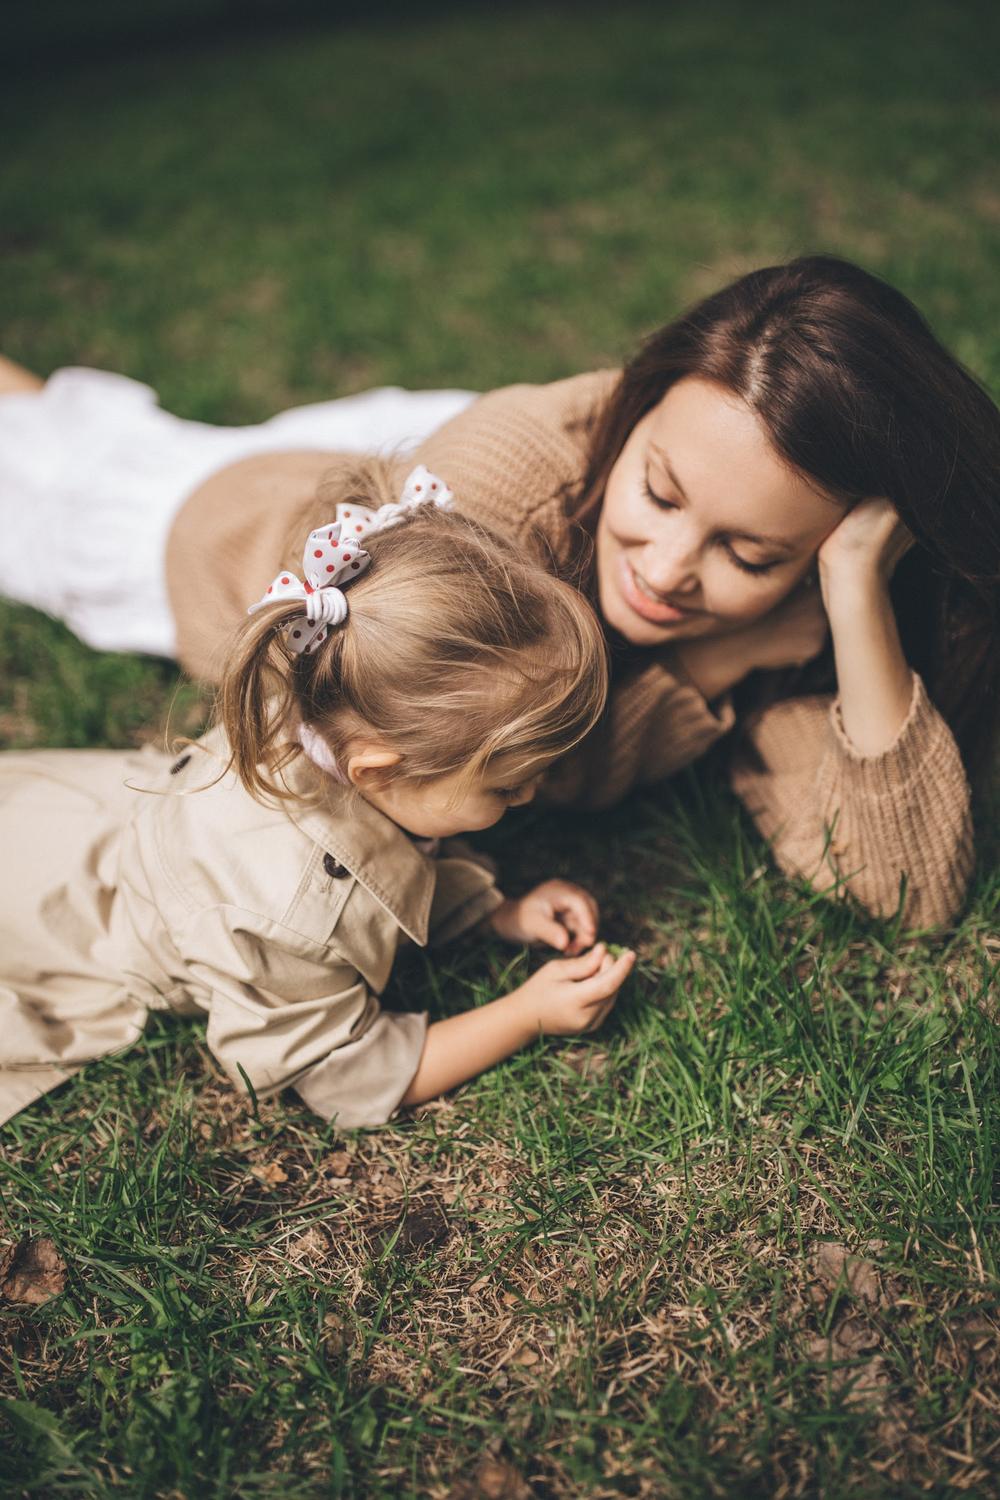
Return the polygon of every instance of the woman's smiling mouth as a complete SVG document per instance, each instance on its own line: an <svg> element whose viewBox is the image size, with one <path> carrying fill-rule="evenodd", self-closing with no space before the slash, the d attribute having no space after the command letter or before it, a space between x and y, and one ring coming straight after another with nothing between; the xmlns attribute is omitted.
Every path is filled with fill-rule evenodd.
<svg viewBox="0 0 1000 1500"><path fill-rule="evenodd" d="M622 595L627 605L642 618L655 624L671 624L704 612L699 610L678 606L665 600L653 592L634 570L624 551L619 558L619 582Z"/></svg>

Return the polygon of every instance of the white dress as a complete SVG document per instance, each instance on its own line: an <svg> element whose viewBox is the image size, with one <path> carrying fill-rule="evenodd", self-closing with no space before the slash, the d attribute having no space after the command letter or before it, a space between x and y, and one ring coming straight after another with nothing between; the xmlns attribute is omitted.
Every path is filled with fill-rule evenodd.
<svg viewBox="0 0 1000 1500"><path fill-rule="evenodd" d="M285 449L406 452L474 400L474 393L459 391L410 392L393 386L288 410L260 425L225 428L177 418L162 410L153 389L121 375L71 367L51 375L41 392L0 396L0 595L36 607L65 622L80 638L95 648L175 656L175 631L167 597L164 563L167 535L177 511L190 492L217 470L247 456Z"/></svg>

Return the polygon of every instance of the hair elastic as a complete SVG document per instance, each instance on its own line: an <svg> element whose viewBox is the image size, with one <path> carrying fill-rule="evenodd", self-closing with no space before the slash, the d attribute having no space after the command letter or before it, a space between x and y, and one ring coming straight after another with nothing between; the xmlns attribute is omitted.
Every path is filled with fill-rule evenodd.
<svg viewBox="0 0 1000 1500"><path fill-rule="evenodd" d="M370 565L371 555L360 545L363 537L393 527L424 504L431 503L443 510L453 509L454 495L445 483L421 465L413 469L405 481L399 501L387 503L376 510L355 503L337 505L335 519L309 533L303 553L303 580L286 570L275 577L260 600L249 607L248 614L282 600L302 599L306 609L281 624L285 642L294 654L313 653L325 641L330 630L346 620L349 608L344 589Z"/></svg>

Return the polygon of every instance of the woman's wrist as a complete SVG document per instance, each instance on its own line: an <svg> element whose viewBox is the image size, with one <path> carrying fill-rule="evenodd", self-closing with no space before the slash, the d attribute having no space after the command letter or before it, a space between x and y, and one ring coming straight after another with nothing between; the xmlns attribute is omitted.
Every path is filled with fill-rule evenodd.
<svg viewBox="0 0 1000 1500"><path fill-rule="evenodd" d="M871 758L884 753L892 747L906 718L912 699L912 672L903 652L887 579L876 566L867 565L820 573L829 621L837 676L840 719L847 739L861 756Z"/></svg>
<svg viewBox="0 0 1000 1500"><path fill-rule="evenodd" d="M872 561L860 559L850 564L837 567L819 565L819 576L823 602L832 631L840 620L853 617L858 610L891 607L888 577Z"/></svg>

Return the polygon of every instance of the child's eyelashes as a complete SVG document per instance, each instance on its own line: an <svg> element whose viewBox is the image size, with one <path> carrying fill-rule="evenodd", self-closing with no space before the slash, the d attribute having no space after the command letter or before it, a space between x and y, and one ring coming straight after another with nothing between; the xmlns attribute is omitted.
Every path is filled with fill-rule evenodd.
<svg viewBox="0 0 1000 1500"><path fill-rule="evenodd" d="M525 789L525 785L511 787L504 787L494 788L494 794L505 801L512 802L517 800L524 795Z"/></svg>
<svg viewBox="0 0 1000 1500"><path fill-rule="evenodd" d="M752 563L740 556L735 550L730 542L722 537L721 544L729 560L742 571L752 576L762 576L772 571L777 564L775 560L759 563ZM678 502L654 492L647 478L643 479L643 491L650 502L663 512L679 509Z"/></svg>

